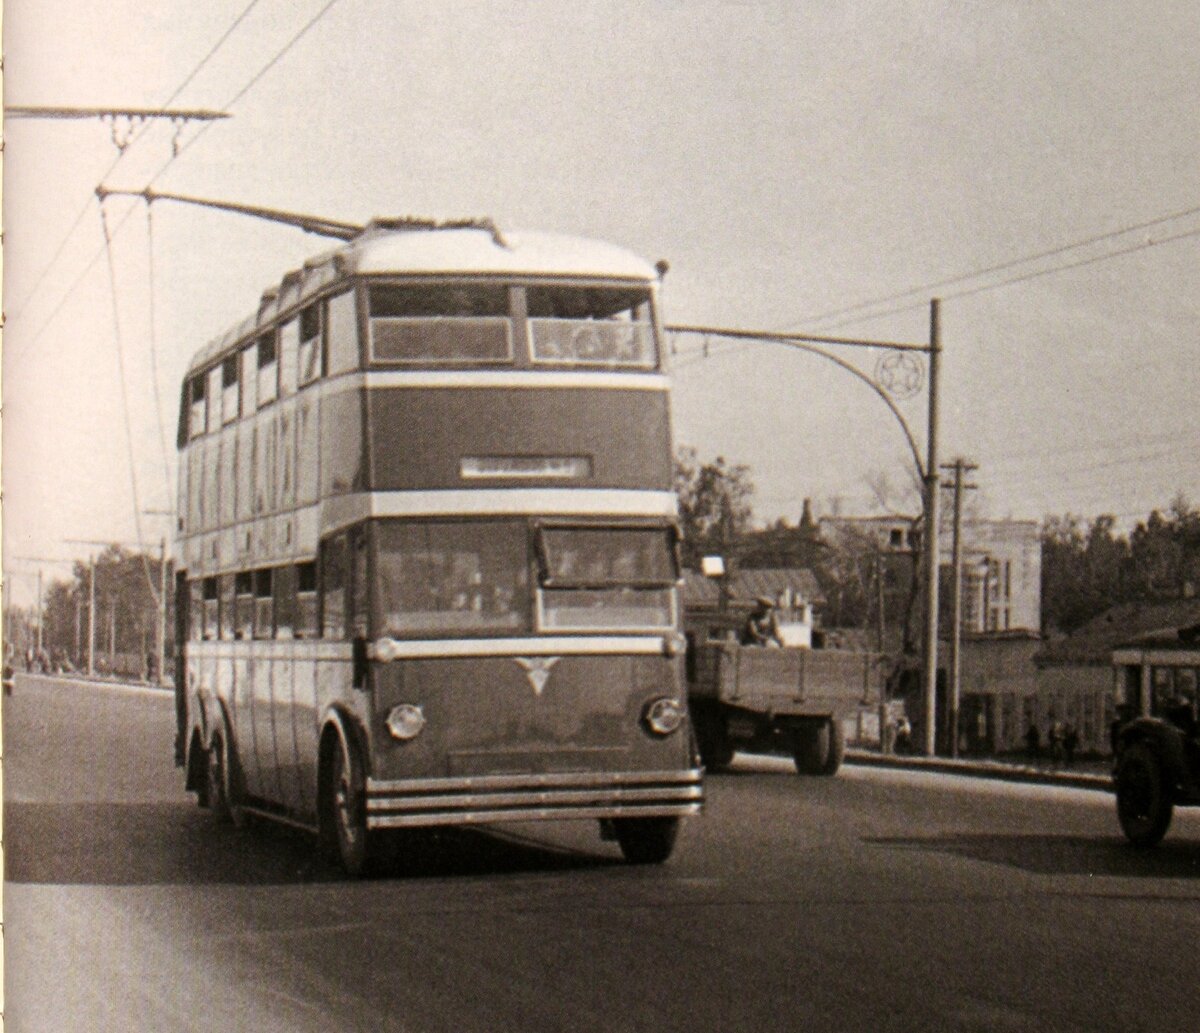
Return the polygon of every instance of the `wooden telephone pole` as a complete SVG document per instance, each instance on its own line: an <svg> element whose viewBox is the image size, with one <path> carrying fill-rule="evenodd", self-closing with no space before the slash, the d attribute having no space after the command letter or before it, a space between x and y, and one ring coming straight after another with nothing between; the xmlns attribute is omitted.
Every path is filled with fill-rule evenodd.
<svg viewBox="0 0 1200 1033"><path fill-rule="evenodd" d="M951 757L957 757L960 731L962 606L963 557L961 528L964 491L976 489L977 485L964 483L964 474L977 470L978 466L958 457L952 464L948 464L942 468L953 472L953 483L945 486L953 489L952 570L952 621L949 663L949 681L950 695L947 724L950 752Z"/></svg>

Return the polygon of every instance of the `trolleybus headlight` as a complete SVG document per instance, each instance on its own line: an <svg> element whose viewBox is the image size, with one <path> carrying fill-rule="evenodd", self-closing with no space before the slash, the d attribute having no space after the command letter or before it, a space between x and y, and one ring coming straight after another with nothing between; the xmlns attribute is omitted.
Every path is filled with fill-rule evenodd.
<svg viewBox="0 0 1200 1033"><path fill-rule="evenodd" d="M394 738L404 741L413 739L421 732L427 722L420 706L409 704L402 704L395 707L390 711L386 720L386 724L390 733Z"/></svg>
<svg viewBox="0 0 1200 1033"><path fill-rule="evenodd" d="M678 701L671 698L664 697L655 700L648 704L643 713L643 720L649 730L658 735L665 736L672 734L679 729L683 722L684 716L684 709Z"/></svg>

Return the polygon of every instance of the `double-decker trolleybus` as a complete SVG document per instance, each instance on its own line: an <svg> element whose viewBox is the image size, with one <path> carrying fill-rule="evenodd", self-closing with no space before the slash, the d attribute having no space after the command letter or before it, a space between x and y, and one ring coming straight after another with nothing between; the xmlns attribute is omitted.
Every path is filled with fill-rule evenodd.
<svg viewBox="0 0 1200 1033"><path fill-rule="evenodd" d="M592 241L532 232L504 237L488 222L444 225L381 219L265 292L256 313L196 355L185 377L181 406L177 557L177 761L200 801L224 819L260 815L303 826L352 874L367 867L386 829L589 817L634 862L663 862L672 850L680 818L701 809L703 789L686 710L670 421L657 306L658 270L625 250Z"/></svg>

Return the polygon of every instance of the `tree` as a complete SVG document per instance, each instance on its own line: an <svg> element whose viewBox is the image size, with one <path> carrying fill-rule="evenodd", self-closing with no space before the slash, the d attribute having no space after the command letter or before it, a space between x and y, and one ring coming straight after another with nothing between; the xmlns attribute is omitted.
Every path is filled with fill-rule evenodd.
<svg viewBox="0 0 1200 1033"><path fill-rule="evenodd" d="M741 464L731 465L721 456L710 462L700 463L694 448L680 448L675 462L674 479L679 505L685 567L696 568L702 555L716 553L732 558L738 542L751 528L753 517L752 501L754 490L749 467Z"/></svg>
<svg viewBox="0 0 1200 1033"><path fill-rule="evenodd" d="M1200 583L1200 510L1193 509L1183 496L1178 496L1165 513L1155 510L1127 536L1117 533L1115 518L1104 514L1088 522L1072 514L1047 517L1042 530L1042 630L1069 632L1121 602L1171 600L1194 593Z"/></svg>
<svg viewBox="0 0 1200 1033"><path fill-rule="evenodd" d="M160 573L159 558L123 549L113 544L104 550L95 560L95 651L98 659L108 653L110 642L116 652L132 659L139 667L147 652L154 649L158 616L157 601ZM89 601L92 595L88 564L76 562L71 580L51 582L46 594L45 611L45 644L56 656L61 650L81 665L86 663ZM172 616L171 581L168 568L167 631L169 653Z"/></svg>

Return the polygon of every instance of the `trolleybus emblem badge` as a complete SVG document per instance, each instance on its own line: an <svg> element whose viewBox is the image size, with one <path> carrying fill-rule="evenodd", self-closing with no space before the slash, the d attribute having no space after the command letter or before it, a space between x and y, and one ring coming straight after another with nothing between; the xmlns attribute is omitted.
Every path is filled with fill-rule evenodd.
<svg viewBox="0 0 1200 1033"><path fill-rule="evenodd" d="M549 677L551 669L562 658L558 657L514 657L515 662L525 670L528 680L536 695L540 696Z"/></svg>

